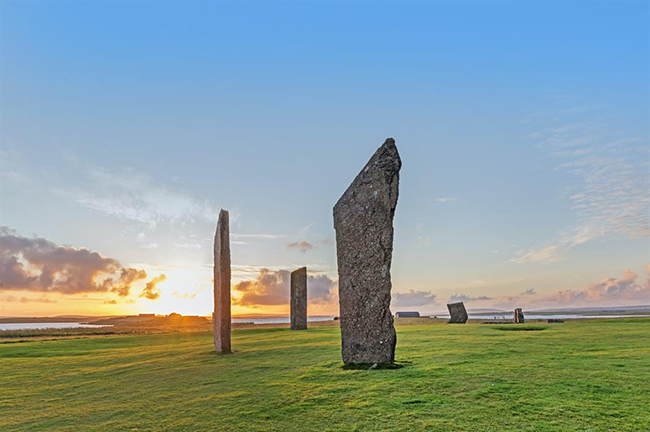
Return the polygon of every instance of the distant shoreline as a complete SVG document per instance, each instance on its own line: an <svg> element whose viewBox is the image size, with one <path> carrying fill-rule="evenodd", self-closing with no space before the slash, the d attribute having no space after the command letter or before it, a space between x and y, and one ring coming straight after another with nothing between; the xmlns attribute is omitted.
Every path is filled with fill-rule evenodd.
<svg viewBox="0 0 650 432"><path fill-rule="evenodd" d="M564 316L568 319L575 319L597 317L638 317L650 315L650 306L629 306L624 307L581 308L571 309L543 310L538 311L532 310L524 310L525 314L531 316L555 317ZM87 316L76 315L49 317L0 317L0 324L41 323L73 323L92 324L99 321L133 317L138 317L138 315ZM245 315L237 315L232 317L233 323L243 323L257 321L261 323L283 323L289 319L289 315L273 314ZM513 311L480 311L474 312L468 308L468 312L471 317L487 318L496 316L500 317L511 315ZM334 319L334 315L309 315L309 321L321 321ZM421 317L444 318L450 316L445 312L438 313L422 314ZM157 315L160 319L166 316L162 314ZM208 316L201 317L209 320Z"/></svg>

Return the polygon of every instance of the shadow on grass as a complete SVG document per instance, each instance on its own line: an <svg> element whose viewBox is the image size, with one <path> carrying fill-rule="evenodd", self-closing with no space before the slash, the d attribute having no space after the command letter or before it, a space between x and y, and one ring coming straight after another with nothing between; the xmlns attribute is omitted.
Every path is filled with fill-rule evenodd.
<svg viewBox="0 0 650 432"><path fill-rule="evenodd" d="M548 327L538 327L516 326L509 326L507 327L493 327L493 329L504 331L541 331L546 329Z"/></svg>
<svg viewBox="0 0 650 432"><path fill-rule="evenodd" d="M410 401L406 401L402 402L403 405L407 405L420 404L426 403L426 401L424 400L408 400Z"/></svg>
<svg viewBox="0 0 650 432"><path fill-rule="evenodd" d="M407 361L402 362L388 363L383 363L379 364L375 363L367 363L345 364L340 367L345 370L389 370L400 369L411 364L411 362Z"/></svg>

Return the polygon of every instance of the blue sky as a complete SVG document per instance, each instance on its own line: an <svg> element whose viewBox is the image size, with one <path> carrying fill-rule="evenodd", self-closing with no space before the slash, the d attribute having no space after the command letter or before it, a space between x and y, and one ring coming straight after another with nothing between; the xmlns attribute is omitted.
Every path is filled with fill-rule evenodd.
<svg viewBox="0 0 650 432"><path fill-rule="evenodd" d="M86 248L118 261L125 268L145 269L150 277L165 274L157 300L137 296L146 280L139 280L127 297L91 287L70 294L50 286L2 288L0 315L43 313L121 313L125 311L209 313L211 242L219 207L231 210L235 283L252 279L260 304L239 304L239 313L285 311L283 271L307 264L313 276L329 278L309 312L336 313L336 276L332 206L377 147L389 136L395 137L403 161L393 263L395 308L440 311L449 299L466 299L470 308L548 307L650 303L648 222L649 150L649 15L647 2L72 2L5 2L0 7L0 222L14 237L43 238L61 247ZM14 250L25 271L37 273L43 269ZM260 272L265 267L275 276L270 285Z"/></svg>

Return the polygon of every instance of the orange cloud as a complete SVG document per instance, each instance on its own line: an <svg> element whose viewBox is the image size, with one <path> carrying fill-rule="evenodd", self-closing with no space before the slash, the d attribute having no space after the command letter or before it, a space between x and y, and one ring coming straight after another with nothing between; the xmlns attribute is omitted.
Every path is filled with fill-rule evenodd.
<svg viewBox="0 0 650 432"><path fill-rule="evenodd" d="M160 296L160 291L157 287L157 284L162 282L166 280L166 275L162 274L150 281L146 284L145 288L141 291L140 297L144 297L151 300L157 300Z"/></svg>
<svg viewBox="0 0 650 432"><path fill-rule="evenodd" d="M574 303L595 302L605 300L645 300L650 299L650 274L649 274L645 281L637 282L638 275L629 269L625 269L622 279L612 278L607 278L600 282L595 283L588 286L582 290L560 290L554 295L547 299L563 303ZM646 269L650 272L650 264Z"/></svg>
<svg viewBox="0 0 650 432"><path fill-rule="evenodd" d="M0 227L0 291L19 290L50 293L72 294L95 292L112 292L121 297L128 296L133 284L146 278L146 271L123 267L117 260L103 256L84 248L79 249L57 245L43 238L27 238L6 227Z"/></svg>
<svg viewBox="0 0 650 432"><path fill-rule="evenodd" d="M15 302L24 303L58 303L54 300L53 300L46 298L34 298L20 297L20 298L13 296L7 296L2 299L2 301L9 303Z"/></svg>
<svg viewBox="0 0 650 432"><path fill-rule="evenodd" d="M288 304L289 300L290 284L290 272L286 270L273 271L265 268L260 270L258 276L253 280L239 282L233 289L241 295L233 300L233 304L241 306L267 306ZM310 303L327 303L332 301L334 297L334 291L337 283L327 276L322 274L315 276L309 274L307 284L308 298Z"/></svg>

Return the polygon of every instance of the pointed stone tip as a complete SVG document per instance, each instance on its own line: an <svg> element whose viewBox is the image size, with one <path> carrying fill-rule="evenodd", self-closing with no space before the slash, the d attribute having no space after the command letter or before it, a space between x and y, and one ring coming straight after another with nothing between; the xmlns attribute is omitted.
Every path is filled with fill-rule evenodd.
<svg viewBox="0 0 650 432"><path fill-rule="evenodd" d="M363 178L369 175L368 172L371 168L375 171L380 171L384 173L387 178L397 177L402 165L401 159L394 139L389 136L384 142L376 151L364 167L357 175L353 181L334 206L335 213L337 208L341 204L355 187L358 183L363 183ZM397 193L394 197L395 205L397 200Z"/></svg>
<svg viewBox="0 0 650 432"><path fill-rule="evenodd" d="M399 159L399 153L396 144L395 139L389 136L384 142L377 152L379 154L390 155Z"/></svg>
<svg viewBox="0 0 650 432"><path fill-rule="evenodd" d="M397 149L395 139L391 137L389 137L385 139L384 143L380 146L378 150L382 151L386 151L387 150L392 153L393 152L397 152Z"/></svg>
<svg viewBox="0 0 650 432"><path fill-rule="evenodd" d="M227 210L221 209L218 216L217 224L217 228L218 228L220 224L228 224L229 222L229 214Z"/></svg>

